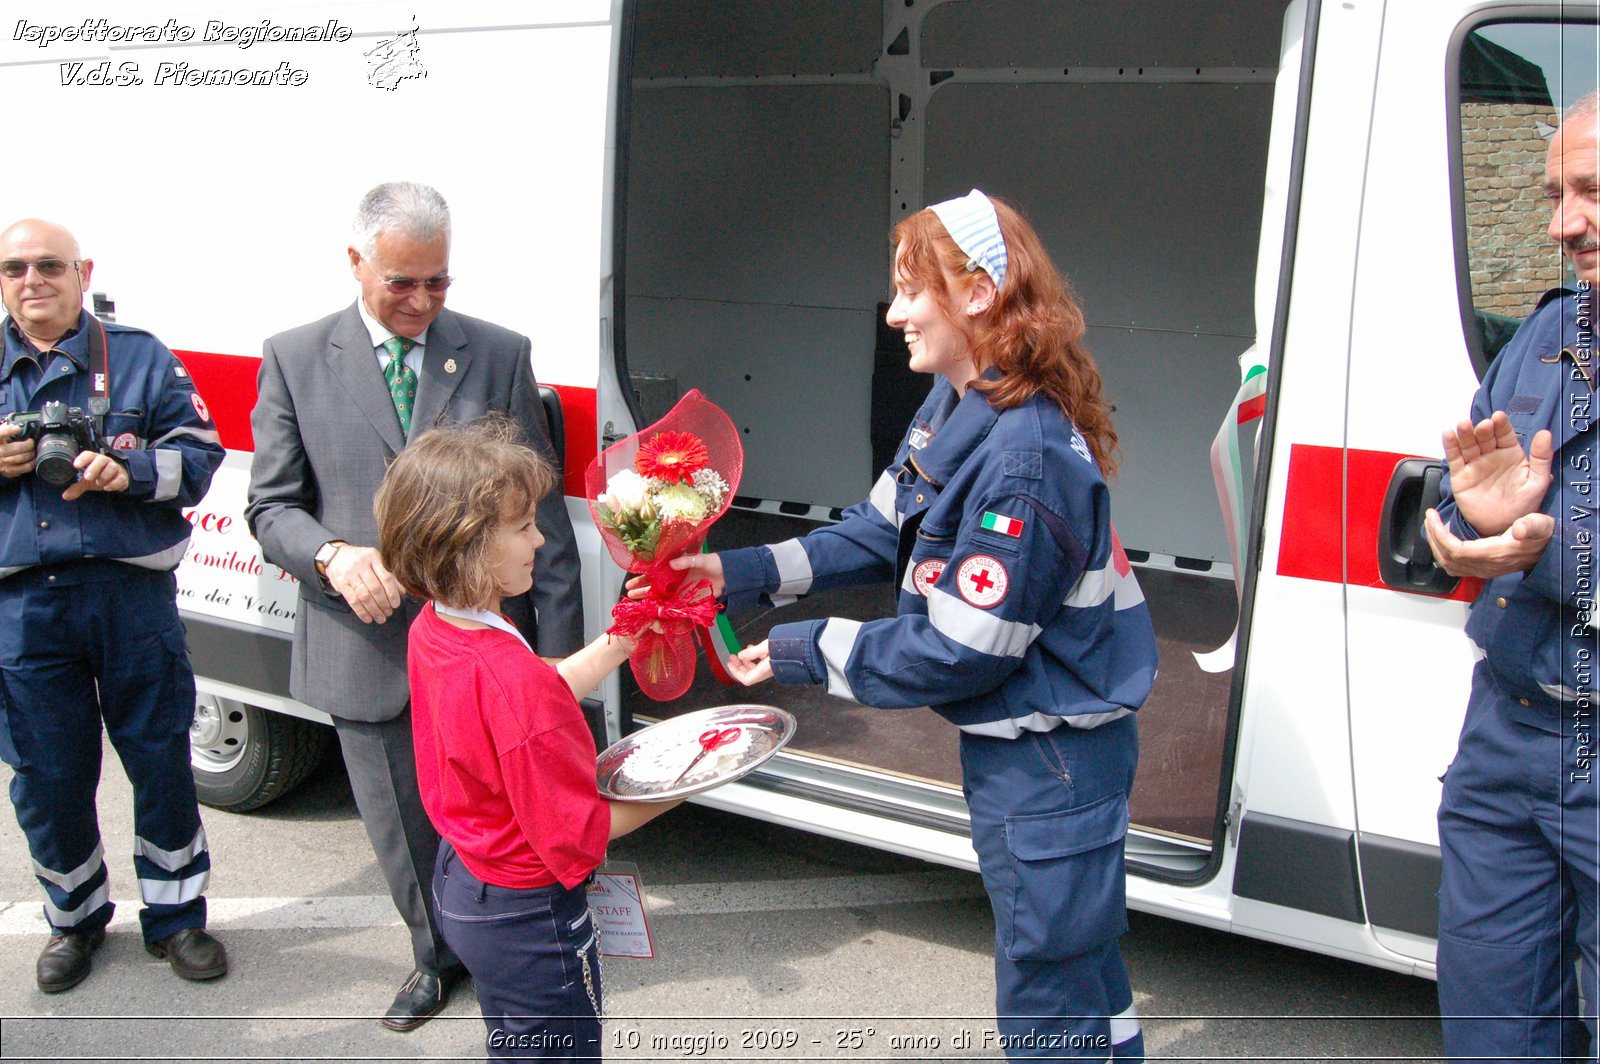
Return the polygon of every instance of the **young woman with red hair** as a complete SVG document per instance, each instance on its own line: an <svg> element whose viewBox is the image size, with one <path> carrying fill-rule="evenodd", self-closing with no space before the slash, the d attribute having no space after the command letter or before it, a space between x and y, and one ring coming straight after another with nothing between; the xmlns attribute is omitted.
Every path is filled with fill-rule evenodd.
<svg viewBox="0 0 1600 1064"><path fill-rule="evenodd" d="M1143 1059L1143 1043L1118 942L1127 927L1123 851L1138 745L1134 714L1149 692L1156 669L1155 638L1144 598L1111 528L1107 477L1114 473L1117 441L1095 363L1083 346L1084 318L1031 226L1009 205L975 191L906 217L894 230L894 296L886 321L905 334L911 368L938 378L868 500L846 510L840 522L784 543L682 559L733 606L783 600L830 587L892 578L899 588L896 616L865 622L834 618L782 624L728 663L741 681L825 685L831 694L879 707L929 706L957 727L975 850L996 917L995 957L1000 1041L1010 1057Z"/></svg>

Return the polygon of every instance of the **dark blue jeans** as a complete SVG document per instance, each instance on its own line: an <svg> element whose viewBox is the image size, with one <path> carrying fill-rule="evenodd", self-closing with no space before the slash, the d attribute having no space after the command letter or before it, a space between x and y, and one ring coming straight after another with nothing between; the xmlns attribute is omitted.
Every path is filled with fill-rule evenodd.
<svg viewBox="0 0 1600 1064"><path fill-rule="evenodd" d="M472 975L486 1029L488 1059L589 1060L601 1057L600 1012L603 1006L598 936L590 917L585 884L569 890L559 884L533 889L502 888L482 882L467 869L448 840L442 840L436 864L433 890L442 936Z"/></svg>

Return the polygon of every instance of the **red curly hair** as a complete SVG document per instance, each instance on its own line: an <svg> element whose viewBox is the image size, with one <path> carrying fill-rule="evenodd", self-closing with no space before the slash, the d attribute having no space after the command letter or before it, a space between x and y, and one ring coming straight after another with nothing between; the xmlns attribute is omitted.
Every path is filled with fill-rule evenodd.
<svg viewBox="0 0 1600 1064"><path fill-rule="evenodd" d="M974 366L981 373L992 367L1001 373L999 380L974 380L970 386L987 393L989 403L1002 410L1018 406L1041 392L1056 402L1081 433L1106 479L1116 476L1118 442L1097 364L1082 342L1086 322L1066 280L1054 266L1034 229L1013 206L991 196L1009 258L1003 284L989 308L973 319L956 313L952 286L966 290L985 274L964 268L969 257L956 244L935 212L926 208L901 220L891 232L898 272L933 291L951 323L967 337Z"/></svg>

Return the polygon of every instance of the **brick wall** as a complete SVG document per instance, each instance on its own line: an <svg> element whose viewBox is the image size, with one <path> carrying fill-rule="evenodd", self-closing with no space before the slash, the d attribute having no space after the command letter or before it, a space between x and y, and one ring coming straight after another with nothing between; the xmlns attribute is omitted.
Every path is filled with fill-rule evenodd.
<svg viewBox="0 0 1600 1064"><path fill-rule="evenodd" d="M1541 187L1547 143L1537 123L1553 126L1559 121L1556 112L1535 105L1477 103L1462 105L1463 164L1469 256L1474 304L1478 310L1520 318L1530 312L1541 293L1561 282L1562 255L1546 233L1551 211Z"/></svg>

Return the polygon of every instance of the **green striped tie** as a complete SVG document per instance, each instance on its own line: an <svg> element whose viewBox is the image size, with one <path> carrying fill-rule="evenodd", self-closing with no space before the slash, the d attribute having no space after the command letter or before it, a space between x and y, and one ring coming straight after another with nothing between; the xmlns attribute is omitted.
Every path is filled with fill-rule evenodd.
<svg viewBox="0 0 1600 1064"><path fill-rule="evenodd" d="M404 361L406 355L415 345L415 341L394 335L382 344L391 357L384 369L384 374L399 420L404 435L409 435L417 386L417 375Z"/></svg>

